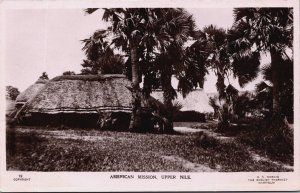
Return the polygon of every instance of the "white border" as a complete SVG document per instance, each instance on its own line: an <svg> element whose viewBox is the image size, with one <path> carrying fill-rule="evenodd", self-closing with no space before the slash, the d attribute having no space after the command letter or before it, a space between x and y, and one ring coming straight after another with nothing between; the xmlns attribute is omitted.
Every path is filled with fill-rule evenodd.
<svg viewBox="0 0 300 193"><path fill-rule="evenodd" d="M1 138L0 169L0 191L20 191L24 192L29 191L196 191L204 190L216 191L218 190L227 191L291 191L300 190L299 145L300 133L299 128L300 102L299 93L300 95L299 78L300 71L299 60L299 0L251 0L247 1L233 0L155 0L148 1L144 0L123 0L91 1L81 1L77 0L67 1L6 1L0 1L0 43L1 47L0 52L0 82L1 88L0 93L1 101L5 101L4 93L4 82L5 78L4 69L4 55L3 55L5 36L3 28L5 20L3 12L7 9L71 9L93 7L174 7L197 8L248 7L294 7L294 49L295 101L295 127L294 131L295 141L295 161L294 172L282 172L278 173L270 172L246 172L224 173L187 173L192 176L192 180L144 180L132 179L128 180L110 179L110 174L123 174L119 172L16 172L6 171L5 152L5 127L4 114L5 107L4 102L0 103L1 110L0 115L1 127L0 134ZM259 175L278 175L282 178L287 178L289 182L281 182L270 185L262 185L248 181L249 178L254 178ZM31 182L14 182L13 179L20 174L31 178ZM162 174L185 174L171 172L169 173L156 173L158 176ZM124 172L124 174L132 174L129 172ZM143 173L134 173L136 175Z"/></svg>

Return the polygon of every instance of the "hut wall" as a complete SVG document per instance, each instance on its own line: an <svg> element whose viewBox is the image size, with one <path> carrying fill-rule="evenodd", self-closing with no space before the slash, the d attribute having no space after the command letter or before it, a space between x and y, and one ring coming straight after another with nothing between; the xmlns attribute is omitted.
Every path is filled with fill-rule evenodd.
<svg viewBox="0 0 300 193"><path fill-rule="evenodd" d="M32 114L22 117L21 122L21 124L35 126L61 126L61 125L73 127L81 127L79 128L86 127L96 127L99 116L97 113L91 113L87 114L81 113L83 114L73 113L59 113L55 114L35 113L30 113Z"/></svg>
<svg viewBox="0 0 300 193"><path fill-rule="evenodd" d="M20 124L30 126L45 126L58 127L63 126L75 128L96 128L104 130L109 130L124 131L128 130L130 124L131 114L126 112L110 112L108 113L106 112L100 115L101 114L95 113L59 113L55 114L39 113L31 113L24 116L23 115L20 121ZM151 114L147 113L142 113L141 121L143 127L141 131L148 132L146 131L151 131L154 127Z"/></svg>

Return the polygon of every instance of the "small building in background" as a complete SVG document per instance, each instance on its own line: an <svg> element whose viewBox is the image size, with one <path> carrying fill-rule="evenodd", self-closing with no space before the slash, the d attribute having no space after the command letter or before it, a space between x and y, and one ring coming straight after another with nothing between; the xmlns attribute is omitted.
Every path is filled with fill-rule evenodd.
<svg viewBox="0 0 300 193"><path fill-rule="evenodd" d="M178 91L176 91L177 95L177 98L173 100L173 104L180 104L182 107L179 113L175 116L174 121L180 121L203 122L209 115L214 113L214 112L213 108L209 105L209 99L207 95L204 91L203 89L196 89L192 91L184 98L182 94ZM163 102L163 91L161 90L156 90L151 93L151 94L154 98L161 102Z"/></svg>

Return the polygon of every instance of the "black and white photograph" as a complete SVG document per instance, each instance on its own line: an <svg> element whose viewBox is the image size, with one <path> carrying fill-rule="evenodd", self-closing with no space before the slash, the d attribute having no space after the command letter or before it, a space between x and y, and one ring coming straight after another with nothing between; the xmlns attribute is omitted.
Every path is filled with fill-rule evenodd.
<svg viewBox="0 0 300 193"><path fill-rule="evenodd" d="M269 184L281 180L280 174L293 174L295 170L295 132L296 128L295 99L294 53L299 54L295 47L295 6L256 6L196 7L153 6L136 7L123 5L119 6L87 6L75 8L6 8L2 13L2 46L5 104L4 135L5 155L1 154L5 167L5 172L13 172L17 178L26 181L26 174L33 172L50 174L54 172L92 172L108 174L108 180L114 180L147 179L151 180L176 179L192 180L191 175L254 173L266 174L276 172L276 176L265 176L269 180L261 183ZM264 176L252 175L255 180ZM162 172L167 175L157 175Z"/></svg>

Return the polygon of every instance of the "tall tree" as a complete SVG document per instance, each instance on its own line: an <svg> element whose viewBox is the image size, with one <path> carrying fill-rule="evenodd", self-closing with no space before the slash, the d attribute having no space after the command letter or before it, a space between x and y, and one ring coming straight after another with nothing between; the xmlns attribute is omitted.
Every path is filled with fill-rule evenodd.
<svg viewBox="0 0 300 193"><path fill-rule="evenodd" d="M239 80L240 86L244 86L247 83L251 81L257 76L259 69L259 55L255 54L247 56L242 56L239 58L232 56L233 49L230 45L228 39L228 34L226 30L212 25L204 27L198 34L197 41L193 44L191 46L192 59L198 63L198 66L202 66L207 71L203 71L204 73L208 73L207 68L214 72L217 77L216 87L219 94L219 109L218 107L220 126L224 126L229 125L229 119L234 113L234 109L235 102L238 97L238 91L230 82L230 75L234 75ZM210 101L213 103L218 101ZM226 79L228 83L226 85Z"/></svg>
<svg viewBox="0 0 300 193"><path fill-rule="evenodd" d="M169 37L168 44L162 44L159 48L160 53L156 56L155 61L156 66L159 71L160 79L160 84L163 91L164 104L165 104L167 111L165 114L165 116L168 120L166 127L167 132L173 132L173 116L172 112L173 106L172 100L176 97L176 92L172 85L172 76L175 75L180 81L180 85L183 87L179 87L182 91L184 95L185 94L193 89L193 87L202 79L196 80L197 78L191 73L191 68L195 63L190 62L188 63L186 51L184 45L187 41L195 36L195 23L193 19L192 15L183 9L166 9L163 16L161 17L161 21L159 34L167 34ZM182 88L190 83L187 79L192 77L194 78L194 85L187 87L190 89L181 89ZM185 82L181 81L185 78Z"/></svg>
<svg viewBox="0 0 300 193"><path fill-rule="evenodd" d="M133 110L130 125L130 130L136 130L140 129L141 125L141 100L139 82L140 84L140 78L138 62L139 61L138 50L139 45L143 44L143 40L148 34L150 30L146 30L148 25L150 25L155 16L153 12L149 9L139 8L116 8L112 9L104 9L103 20L110 23L111 25L108 30L113 33L114 37L112 41L115 45L115 46L120 48L124 51L128 53L130 57L132 73L132 89L133 103L132 101ZM86 13L92 13L98 9L86 9Z"/></svg>
<svg viewBox="0 0 300 193"><path fill-rule="evenodd" d="M234 23L232 29L231 28L229 38L231 42L231 47L236 50L238 50L235 55L237 57L241 57L249 55L256 51L257 53L264 52L269 52L271 57L272 78L273 90L273 114L280 114L279 79L279 66L282 65L282 59L288 59L290 58L287 52L288 49L292 49L293 33L293 12L292 8L238 8L234 10Z"/></svg>
<svg viewBox="0 0 300 193"><path fill-rule="evenodd" d="M226 30L222 28L218 28L212 25L204 27L202 31L199 31L197 40L192 46L191 44L192 58L197 62L199 67L200 66L204 69L208 69L212 70L215 74L217 76L217 80L216 87L219 94L219 99L229 99L236 95L236 89L231 85L229 80L229 76L233 69L232 70L231 56L229 52L228 47L227 35ZM228 80L228 85L224 84L226 79ZM205 73L209 72L206 70Z"/></svg>

